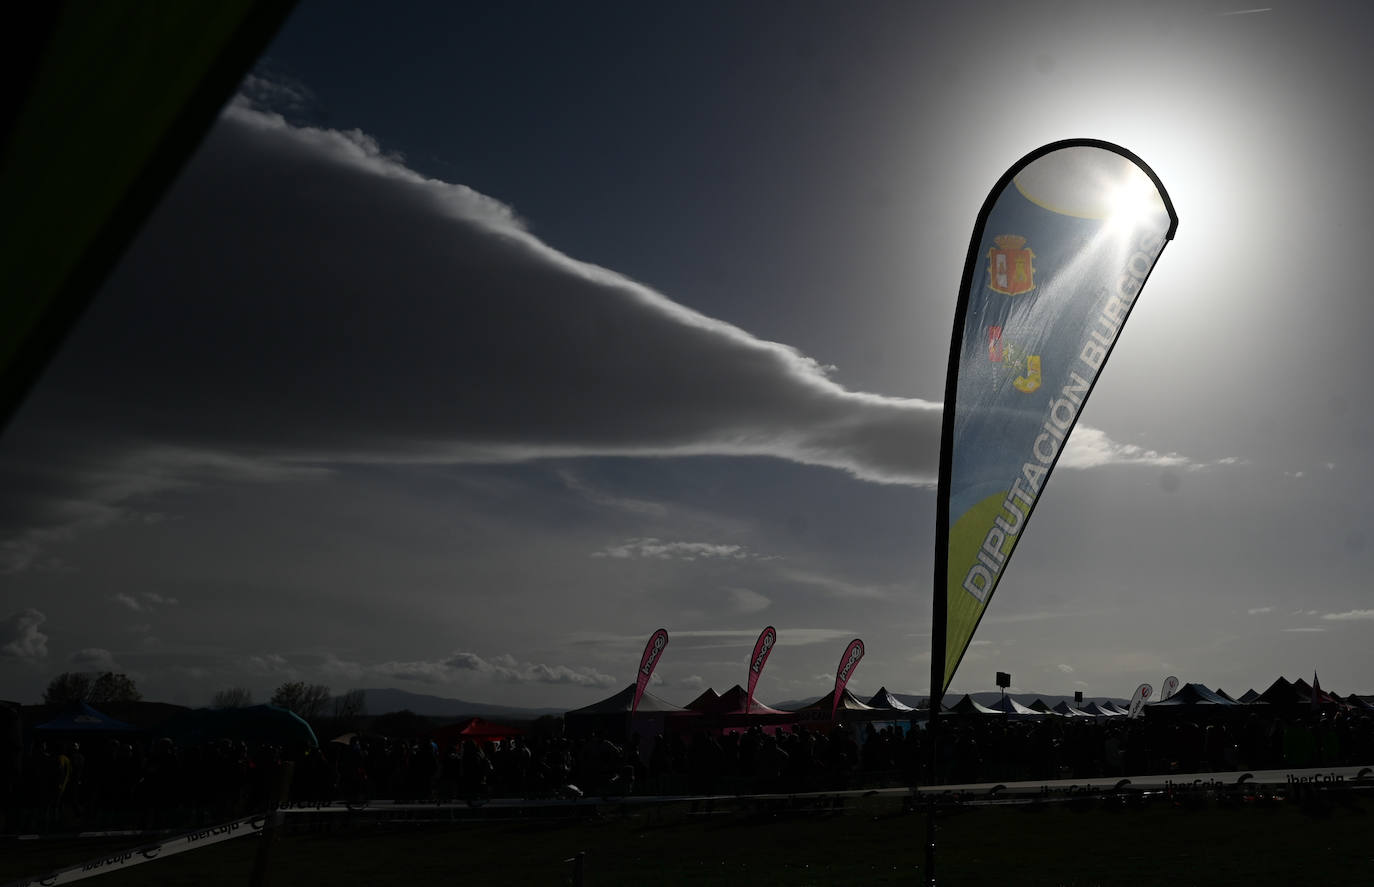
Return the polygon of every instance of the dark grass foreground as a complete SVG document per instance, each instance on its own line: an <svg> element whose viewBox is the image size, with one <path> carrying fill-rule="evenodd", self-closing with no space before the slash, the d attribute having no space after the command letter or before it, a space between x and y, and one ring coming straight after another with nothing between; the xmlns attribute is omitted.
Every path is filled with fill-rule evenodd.
<svg viewBox="0 0 1374 887"><path fill-rule="evenodd" d="M621 810L608 805L594 821L544 823L517 821L418 825L336 824L327 832L281 834L271 846L269 883L277 885L445 885L477 883L558 885L571 883L571 858L584 851L586 885L657 884L825 885L923 883L924 815L901 812L901 798L853 798L845 812L766 812L737 808L725 813L693 814L687 805ZM1207 800L1183 806L1164 799L1132 807L1095 801L1033 807L967 807L942 816L937 873L941 884L1169 885L1214 884L1374 884L1374 796L1347 796L1317 808L1276 800L1225 805ZM250 836L90 879L92 885L248 885L259 840ZM130 842L11 842L0 848L0 883L65 866L128 846Z"/></svg>

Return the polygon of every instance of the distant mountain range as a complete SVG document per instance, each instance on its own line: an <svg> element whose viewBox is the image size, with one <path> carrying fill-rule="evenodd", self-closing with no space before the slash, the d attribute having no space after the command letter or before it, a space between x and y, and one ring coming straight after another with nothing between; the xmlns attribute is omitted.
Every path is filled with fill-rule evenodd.
<svg viewBox="0 0 1374 887"><path fill-rule="evenodd" d="M466 717L504 718L518 720L532 720L544 715L562 715L565 709L541 708L527 708L461 700L388 688L388 689L362 689L367 713L374 716L405 710L427 717L461 718Z"/></svg>

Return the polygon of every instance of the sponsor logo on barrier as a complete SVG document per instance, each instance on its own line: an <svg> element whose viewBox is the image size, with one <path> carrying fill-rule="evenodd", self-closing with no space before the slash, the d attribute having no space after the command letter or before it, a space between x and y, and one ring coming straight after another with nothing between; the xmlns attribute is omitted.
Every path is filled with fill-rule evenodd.
<svg viewBox="0 0 1374 887"><path fill-rule="evenodd" d="M1294 784L1331 783L1344 782L1346 776L1332 772L1325 774L1316 774L1309 776L1301 776L1290 773L1286 775L1286 783Z"/></svg>
<svg viewBox="0 0 1374 887"><path fill-rule="evenodd" d="M190 843L204 840L213 837L231 834L239 829L241 825L238 821L220 826L186 835L185 840Z"/></svg>
<svg viewBox="0 0 1374 887"><path fill-rule="evenodd" d="M181 835L156 844L150 844L91 860L56 871L28 881L14 882L46 885L55 885L77 881L96 876L113 869L138 865L142 863L233 838L250 832L242 827L247 825L254 829L260 829L263 817L244 819Z"/></svg>

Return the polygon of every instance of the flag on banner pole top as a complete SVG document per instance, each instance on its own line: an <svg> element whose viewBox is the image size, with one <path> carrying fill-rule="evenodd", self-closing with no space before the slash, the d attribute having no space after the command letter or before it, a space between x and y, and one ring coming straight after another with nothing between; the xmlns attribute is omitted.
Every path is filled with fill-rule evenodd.
<svg viewBox="0 0 1374 887"><path fill-rule="evenodd" d="M850 642L840 660L837 670L832 700L832 707L831 720L833 721L838 707L838 703L845 688L857 667L865 652L864 644L861 639L857 638Z"/></svg>
<svg viewBox="0 0 1374 887"><path fill-rule="evenodd" d="M773 626L768 626L761 633L752 652L747 680L746 704L745 713L748 714L752 708L753 699L756 686L772 649L776 643L776 632Z"/></svg>
<svg viewBox="0 0 1374 887"><path fill-rule="evenodd" d="M631 714L635 713L649 682L653 672L660 659L669 639L666 629L660 627L650 638L646 645L637 674L636 686L631 709Z"/></svg>
<svg viewBox="0 0 1374 887"><path fill-rule="evenodd" d="M1131 719L1138 717L1144 705L1149 699L1152 694L1152 687L1147 683L1141 683L1134 692L1130 701L1128 714Z"/></svg>

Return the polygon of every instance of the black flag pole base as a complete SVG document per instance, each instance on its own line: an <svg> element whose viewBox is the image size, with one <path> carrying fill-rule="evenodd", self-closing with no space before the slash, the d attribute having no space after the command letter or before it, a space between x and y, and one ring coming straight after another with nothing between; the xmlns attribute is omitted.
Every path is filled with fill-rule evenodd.
<svg viewBox="0 0 1374 887"><path fill-rule="evenodd" d="M935 867L936 855L937 814L938 802L933 802L926 810L925 884L929 887L935 887L936 881Z"/></svg>

